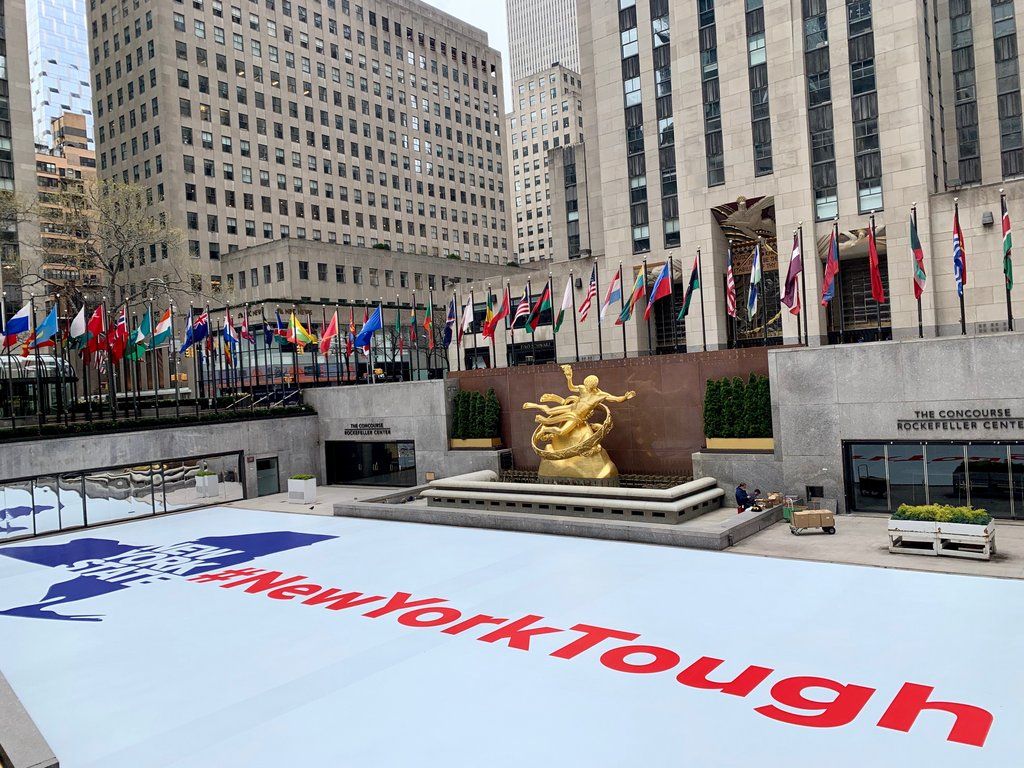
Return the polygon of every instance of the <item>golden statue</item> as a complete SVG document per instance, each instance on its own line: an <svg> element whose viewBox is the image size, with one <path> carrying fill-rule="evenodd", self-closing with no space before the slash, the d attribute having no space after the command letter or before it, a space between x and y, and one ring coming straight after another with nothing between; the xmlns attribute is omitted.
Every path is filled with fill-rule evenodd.
<svg viewBox="0 0 1024 768"><path fill-rule="evenodd" d="M543 477L558 477L596 479L616 478L619 471L600 443L613 427L611 413L605 402L621 403L636 396L634 391L627 392L622 396L614 396L600 389L598 376L588 375L581 386L573 384L573 371L571 365L561 365L568 387L573 394L564 398L554 394L541 395L541 403L557 403L553 406L526 402L522 409L535 409L543 412L534 418L538 425L532 437L533 449L542 460L538 474ZM598 407L604 410L605 418L601 424L590 424L589 419Z"/></svg>

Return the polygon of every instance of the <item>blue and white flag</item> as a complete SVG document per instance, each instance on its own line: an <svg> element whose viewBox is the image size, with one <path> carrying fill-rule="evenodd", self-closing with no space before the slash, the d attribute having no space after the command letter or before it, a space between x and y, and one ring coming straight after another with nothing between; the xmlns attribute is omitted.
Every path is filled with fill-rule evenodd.
<svg viewBox="0 0 1024 768"><path fill-rule="evenodd" d="M755 248L751 274L747 306L748 312L748 320L752 320L756 317L758 306L759 290L762 278L761 253L760 242L758 242Z"/></svg>
<svg viewBox="0 0 1024 768"><path fill-rule="evenodd" d="M14 315L8 319L3 330L3 335L9 339L29 330L30 324L31 304L27 303ZM12 343L13 339L7 342Z"/></svg>
<svg viewBox="0 0 1024 768"><path fill-rule="evenodd" d="M371 345L373 334L377 331L382 329L382 311L379 305L364 323L355 340L355 348L369 348Z"/></svg>

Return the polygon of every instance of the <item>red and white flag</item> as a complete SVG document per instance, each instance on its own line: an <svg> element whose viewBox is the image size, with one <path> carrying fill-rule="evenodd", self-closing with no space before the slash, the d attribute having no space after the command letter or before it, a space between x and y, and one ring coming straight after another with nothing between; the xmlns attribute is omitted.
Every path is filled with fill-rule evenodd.
<svg viewBox="0 0 1024 768"><path fill-rule="evenodd" d="M338 333L338 323L337 310L335 310L331 320L327 327L321 335L319 342L319 351L324 355L328 354L333 341Z"/></svg>
<svg viewBox="0 0 1024 768"><path fill-rule="evenodd" d="M595 262L592 273L586 296L585 296L579 309L579 320L581 323L586 321L594 301L597 297L597 266Z"/></svg>
<svg viewBox="0 0 1024 768"><path fill-rule="evenodd" d="M801 311L800 299L798 289L800 275L803 269L801 253L798 234L794 233L792 253L784 286L784 292L780 302L788 307L791 314L799 315Z"/></svg>
<svg viewBox="0 0 1024 768"><path fill-rule="evenodd" d="M737 318L737 305L736 286L733 267L731 248L730 248L727 253L726 295L727 303L727 314L733 318Z"/></svg>

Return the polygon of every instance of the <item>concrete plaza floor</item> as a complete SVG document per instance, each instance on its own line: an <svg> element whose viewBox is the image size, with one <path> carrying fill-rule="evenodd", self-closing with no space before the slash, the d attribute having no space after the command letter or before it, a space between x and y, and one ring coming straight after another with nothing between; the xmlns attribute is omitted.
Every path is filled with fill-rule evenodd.
<svg viewBox="0 0 1024 768"><path fill-rule="evenodd" d="M888 551L887 517L871 515L844 515L837 517L835 536L812 531L793 536L787 523L778 523L738 543L725 552L760 556L933 572L1020 579L1024 579L1024 523L1000 521L996 525L997 552L989 562L944 556L940 557L911 554L893 554Z"/></svg>
<svg viewBox="0 0 1024 768"><path fill-rule="evenodd" d="M371 499L400 490L399 488L370 486L318 486L314 504L302 504L288 502L288 492L241 500L220 506L225 506L266 511L330 516L334 514L334 504Z"/></svg>

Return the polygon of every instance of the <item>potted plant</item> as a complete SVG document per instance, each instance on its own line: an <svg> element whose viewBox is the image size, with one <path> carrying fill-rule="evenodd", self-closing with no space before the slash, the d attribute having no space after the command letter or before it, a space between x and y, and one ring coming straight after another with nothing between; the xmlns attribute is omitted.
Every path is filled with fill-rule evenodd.
<svg viewBox="0 0 1024 768"><path fill-rule="evenodd" d="M197 495L201 498L216 498L219 494L219 476L205 468L196 473L195 479Z"/></svg>
<svg viewBox="0 0 1024 768"><path fill-rule="evenodd" d="M311 474L294 474L288 478L288 501L294 503L311 503L315 501L316 497L316 477Z"/></svg>
<svg viewBox="0 0 1024 768"><path fill-rule="evenodd" d="M942 505L923 505L915 506L903 504L891 516L888 523L889 547L890 552L915 553L988 559L995 550L995 521L986 510ZM930 548L906 547L907 544L928 544Z"/></svg>
<svg viewBox="0 0 1024 768"><path fill-rule="evenodd" d="M451 445L452 449L492 449L501 447L500 426L500 404L493 389L489 389L486 395L478 392L461 391L456 394L452 407Z"/></svg>

